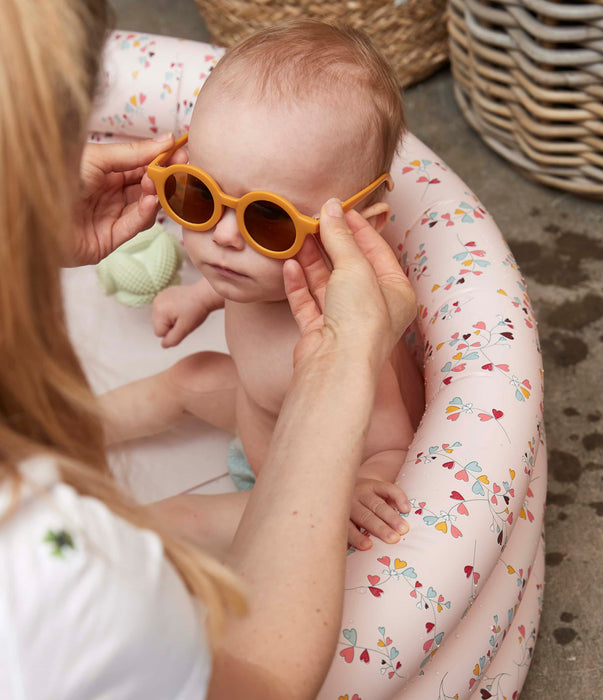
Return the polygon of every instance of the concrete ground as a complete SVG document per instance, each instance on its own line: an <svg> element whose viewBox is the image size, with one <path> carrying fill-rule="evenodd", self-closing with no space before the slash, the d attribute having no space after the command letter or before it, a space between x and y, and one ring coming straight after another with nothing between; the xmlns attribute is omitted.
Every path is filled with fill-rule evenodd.
<svg viewBox="0 0 603 700"><path fill-rule="evenodd" d="M549 494L546 514L547 570L544 610L534 659L521 700L597 699L603 691L603 661L599 644L603 631L601 612L602 536L598 518L603 516L602 473L603 456L602 401L603 281L603 204L531 183L491 151L466 123L454 99L450 71L446 69L404 93L409 127L467 182L497 221L522 269L538 320L544 358L546 386L545 413L549 450ZM119 28L207 41L209 37L193 0L112 0Z"/></svg>

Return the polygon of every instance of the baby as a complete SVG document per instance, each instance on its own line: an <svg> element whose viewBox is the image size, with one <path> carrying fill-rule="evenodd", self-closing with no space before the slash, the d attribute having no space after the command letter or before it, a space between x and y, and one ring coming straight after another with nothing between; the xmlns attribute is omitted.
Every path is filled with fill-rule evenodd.
<svg viewBox="0 0 603 700"><path fill-rule="evenodd" d="M292 373L293 349L300 335L285 296L282 271L284 259L297 253L306 233L318 231L315 218L325 200L337 196L349 210L353 204L379 232L389 219L389 206L382 201L387 174L404 128L401 95L393 72L363 33L306 20L261 31L226 52L202 87L192 117L188 142L189 165L163 167L161 158L148 168L165 211L183 226L183 241L191 260L204 277L196 284L165 289L154 300L153 325L165 348L177 344L215 309L224 308L226 339L230 355L203 351L185 358L164 372L116 389L102 397L108 444L156 433L171 427L186 413L239 436L243 452L234 456L234 461L248 460L253 477L261 468ZM372 546L364 531L393 544L408 528L400 514L410 508L405 494L395 483L414 431L402 396L409 360L402 342L381 377L352 504L348 538L351 545L364 550Z"/></svg>

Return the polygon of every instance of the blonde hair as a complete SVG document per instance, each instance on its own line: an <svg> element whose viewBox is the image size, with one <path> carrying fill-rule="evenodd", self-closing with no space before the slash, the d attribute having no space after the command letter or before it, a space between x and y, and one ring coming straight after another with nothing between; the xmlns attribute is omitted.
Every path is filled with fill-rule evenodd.
<svg viewBox="0 0 603 700"><path fill-rule="evenodd" d="M399 86L392 68L374 46L366 33L346 25L334 25L316 20L306 19L291 21L259 31L228 50L212 71L205 85L219 84L219 89L234 94L250 95L257 100L272 99L294 101L334 101L340 106L348 109L361 125L364 143L374 144L374 156L367 160L371 169L370 180L389 170L394 156L399 146L405 126L402 100Z"/></svg>
<svg viewBox="0 0 603 700"><path fill-rule="evenodd" d="M151 520L151 516L119 490L109 472L96 402L67 334L60 285L60 264L73 241L68 213L73 211L79 184L78 167L108 20L105 0L1 0L0 47L0 181L4 187L0 199L0 378L0 483L10 480L17 488L22 478L17 467L24 458L40 453L54 457L64 481L80 493L98 498L116 514L135 525L156 530L163 540L165 551L191 592L204 600L207 609L210 638L215 639L229 610L244 611L244 602L232 573L193 546L173 536Z"/></svg>

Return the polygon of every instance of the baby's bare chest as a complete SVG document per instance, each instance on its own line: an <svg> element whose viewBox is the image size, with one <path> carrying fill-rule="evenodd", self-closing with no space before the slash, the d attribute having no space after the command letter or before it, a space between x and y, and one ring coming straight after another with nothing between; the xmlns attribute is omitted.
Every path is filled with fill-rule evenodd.
<svg viewBox="0 0 603 700"><path fill-rule="evenodd" d="M299 338L299 332L287 304L255 305L226 303L225 312L225 329L228 348L237 368L242 387L251 403L277 417L292 376L294 348Z"/></svg>

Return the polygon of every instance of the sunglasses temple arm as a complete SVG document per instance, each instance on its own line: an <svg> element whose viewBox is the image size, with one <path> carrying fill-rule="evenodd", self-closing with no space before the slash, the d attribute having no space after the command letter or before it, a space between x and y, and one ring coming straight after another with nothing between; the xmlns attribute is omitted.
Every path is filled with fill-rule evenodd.
<svg viewBox="0 0 603 700"><path fill-rule="evenodd" d="M393 182L390 174L383 174L367 187L358 193L342 203L342 208L344 212L348 211L378 188L385 182L389 191L393 190ZM300 218L308 225L308 233L316 234L319 233L319 222L318 218L311 218L300 214Z"/></svg>
<svg viewBox="0 0 603 700"><path fill-rule="evenodd" d="M385 182L387 182L387 186L390 191L394 187L391 179L391 175L387 174L383 174L367 187L341 204L344 211L348 211L351 209L373 192Z"/></svg>
<svg viewBox="0 0 603 700"><path fill-rule="evenodd" d="M159 167L165 167L158 165L163 161L168 159L180 148L185 145L188 140L189 133L187 132L176 140L174 144L171 149L160 154L147 166L153 170Z"/></svg>

